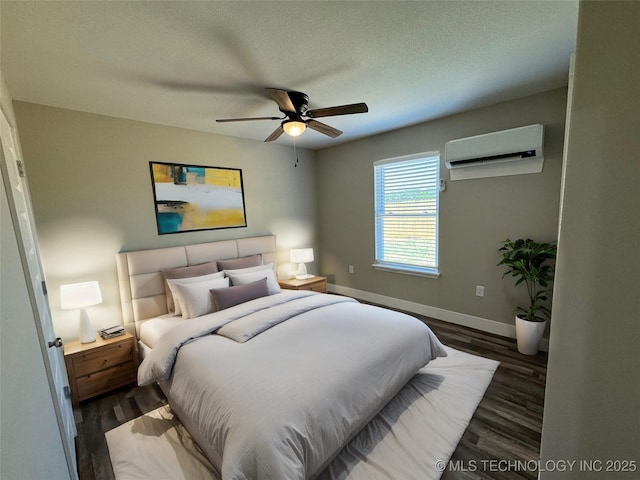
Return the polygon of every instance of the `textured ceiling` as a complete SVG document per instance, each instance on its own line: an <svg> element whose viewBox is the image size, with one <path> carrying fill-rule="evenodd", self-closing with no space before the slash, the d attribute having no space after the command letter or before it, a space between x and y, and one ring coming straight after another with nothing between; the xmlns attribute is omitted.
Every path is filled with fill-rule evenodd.
<svg viewBox="0 0 640 480"><path fill-rule="evenodd" d="M333 1L127 2L31 2L0 1L0 48L3 76L14 99L70 109L259 140L264 140L278 125L277 120L219 124L214 119L229 117L280 116L276 105L263 90L265 86L303 91L310 96L309 109L366 101L370 113L321 119L346 133L334 140L310 129L295 141L298 146L314 149L566 85L570 54L575 50L578 1L374 1ZM276 143L291 144L291 138L283 134Z"/></svg>

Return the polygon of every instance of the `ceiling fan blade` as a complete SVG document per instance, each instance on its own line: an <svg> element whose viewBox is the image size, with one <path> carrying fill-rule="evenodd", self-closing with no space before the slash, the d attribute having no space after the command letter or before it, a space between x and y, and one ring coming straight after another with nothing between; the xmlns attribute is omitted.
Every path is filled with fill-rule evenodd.
<svg viewBox="0 0 640 480"><path fill-rule="evenodd" d="M267 87L266 89L269 94L272 98L278 105L281 111L286 112L295 113L296 109L291 100L287 91L285 90L270 88Z"/></svg>
<svg viewBox="0 0 640 480"><path fill-rule="evenodd" d="M364 103L357 103L346 105L338 106L308 110L304 115L310 118L318 118L322 117L344 115L353 114L364 113L368 112L368 106Z"/></svg>
<svg viewBox="0 0 640 480"><path fill-rule="evenodd" d="M236 118L220 119L216 119L216 122L222 123L227 122L250 121L257 120L281 120L286 117L280 118L282 117L252 117L250 118Z"/></svg>
<svg viewBox="0 0 640 480"><path fill-rule="evenodd" d="M284 132L284 128L280 125L275 131L268 137L263 141L266 142L270 142L275 140L279 138Z"/></svg>
<svg viewBox="0 0 640 480"><path fill-rule="evenodd" d="M318 121L314 120L307 120L306 123L308 127L333 138L340 136L343 132L330 126Z"/></svg>

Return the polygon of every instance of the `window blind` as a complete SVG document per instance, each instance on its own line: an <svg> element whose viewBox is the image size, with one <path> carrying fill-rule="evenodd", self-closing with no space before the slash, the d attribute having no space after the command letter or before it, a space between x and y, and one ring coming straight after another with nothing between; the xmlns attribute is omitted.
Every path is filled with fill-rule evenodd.
<svg viewBox="0 0 640 480"><path fill-rule="evenodd" d="M388 266L433 273L438 271L438 216L439 154L422 154L422 155L381 161L374 163L376 264Z"/></svg>

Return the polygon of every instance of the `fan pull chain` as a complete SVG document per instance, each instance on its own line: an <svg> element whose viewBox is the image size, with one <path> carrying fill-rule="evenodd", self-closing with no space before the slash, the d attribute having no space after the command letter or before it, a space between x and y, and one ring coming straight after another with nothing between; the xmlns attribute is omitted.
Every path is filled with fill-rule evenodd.
<svg viewBox="0 0 640 480"><path fill-rule="evenodd" d="M299 161L296 146L296 137L293 137L293 140L294 152L296 159L296 163L295 161L294 167L296 167L297 168Z"/></svg>

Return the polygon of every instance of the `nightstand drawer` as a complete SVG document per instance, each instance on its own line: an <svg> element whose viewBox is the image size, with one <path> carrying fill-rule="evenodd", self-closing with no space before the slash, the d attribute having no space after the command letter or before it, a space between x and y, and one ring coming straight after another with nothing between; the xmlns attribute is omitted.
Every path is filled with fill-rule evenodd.
<svg viewBox="0 0 640 480"><path fill-rule="evenodd" d="M318 292L322 293L326 293L326 280L321 281L317 282L307 285L299 286L298 290L306 290Z"/></svg>
<svg viewBox="0 0 640 480"><path fill-rule="evenodd" d="M115 366L121 363L127 362L131 363L133 356L133 345L130 341L109 347L100 349L96 351L90 351L83 355L80 355L73 359L74 370L77 377L81 377L85 375Z"/></svg>
<svg viewBox="0 0 640 480"><path fill-rule="evenodd" d="M79 401L88 396L93 396L136 381L136 372L133 364L130 360L128 363L124 363L112 368L106 369L93 374L77 378L77 388Z"/></svg>
<svg viewBox="0 0 640 480"><path fill-rule="evenodd" d="M305 290L323 293L327 293L327 281L326 277L316 276L310 276L312 277L301 279L288 279L279 281L280 288L294 290Z"/></svg>

